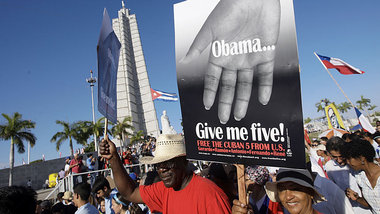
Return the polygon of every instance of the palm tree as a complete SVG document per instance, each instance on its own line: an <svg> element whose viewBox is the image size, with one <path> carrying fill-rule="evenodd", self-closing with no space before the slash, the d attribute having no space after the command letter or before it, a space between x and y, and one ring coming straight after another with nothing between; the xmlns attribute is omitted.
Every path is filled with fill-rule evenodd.
<svg viewBox="0 0 380 214"><path fill-rule="evenodd" d="M131 140L131 144L141 141L141 138L142 140L144 136L144 132L140 130L140 131L137 132L133 135L132 136L130 140Z"/></svg>
<svg viewBox="0 0 380 214"><path fill-rule="evenodd" d="M92 131L94 135L95 133L95 137L99 140L100 137L104 136L105 117L102 117L98 119L95 124L92 124ZM108 121L108 124L112 125L114 124L110 121ZM107 129L107 133L111 134L111 131Z"/></svg>
<svg viewBox="0 0 380 214"><path fill-rule="evenodd" d="M367 113L368 117L370 116L367 110L368 107L370 106L371 100L367 98L364 98L363 94L362 96L361 94L361 99L355 102L360 106L357 107L361 110L363 110Z"/></svg>
<svg viewBox="0 0 380 214"><path fill-rule="evenodd" d="M308 117L304 120L304 124L310 123L312 120L310 117Z"/></svg>
<svg viewBox="0 0 380 214"><path fill-rule="evenodd" d="M78 121L72 125L74 130L75 130L75 134L74 138L77 142L78 143L82 145L87 146L88 144L87 142L90 137L93 133L93 127L92 122L88 121Z"/></svg>
<svg viewBox="0 0 380 214"><path fill-rule="evenodd" d="M352 108L352 105L348 102L345 102L341 103L335 107L342 113L342 117L343 119L343 114L347 112Z"/></svg>
<svg viewBox="0 0 380 214"><path fill-rule="evenodd" d="M131 122L131 117L128 116L127 118L126 116L122 122L118 121L117 120L117 124L114 125L111 130L112 134L115 138L116 135L120 140L120 144L121 152L123 152L122 145L122 141L124 144L125 140L125 137L129 135L133 135L129 132L127 131L132 130L135 128L130 124Z"/></svg>
<svg viewBox="0 0 380 214"><path fill-rule="evenodd" d="M315 104L316 109L317 107L317 112L322 111L323 114L322 119L325 119L324 107L330 104L331 103L327 98L323 98L325 99L322 99L318 102Z"/></svg>
<svg viewBox="0 0 380 214"><path fill-rule="evenodd" d="M63 126L63 131L59 132L58 132L52 137L50 141L53 143L56 143L56 150L59 151L61 145L65 140L69 140L70 152L71 155L73 155L73 142L72 144L73 138L77 143L82 145L86 145L88 139L92 132L91 133L88 127L85 127L92 123L91 122L85 121L80 121L72 124L68 124L70 123L58 120L57 119L56 124L59 124Z"/></svg>
<svg viewBox="0 0 380 214"><path fill-rule="evenodd" d="M12 186L12 182L14 162L14 145L16 145L19 153L24 153L25 151L23 141L25 140L29 142L31 147L35 146L36 138L28 129L35 128L35 122L28 120L21 120L22 115L17 112L15 112L12 117L8 116L8 115L3 113L2 116L6 119L6 123L0 125L0 138L4 140L11 140L10 155L10 161L9 182L9 186Z"/></svg>

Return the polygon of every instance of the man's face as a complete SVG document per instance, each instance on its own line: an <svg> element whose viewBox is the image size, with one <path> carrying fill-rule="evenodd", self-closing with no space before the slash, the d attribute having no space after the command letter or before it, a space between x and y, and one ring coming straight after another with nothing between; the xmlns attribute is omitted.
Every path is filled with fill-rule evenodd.
<svg viewBox="0 0 380 214"><path fill-rule="evenodd" d="M167 188L172 188L176 189L181 187L184 175L186 170L184 164L177 158L175 158L155 165L159 176L162 181Z"/></svg>
<svg viewBox="0 0 380 214"><path fill-rule="evenodd" d="M74 192L73 196L73 200L72 200L75 206L78 207L78 206L79 202L78 204L79 200L79 195L78 194Z"/></svg>
<svg viewBox="0 0 380 214"><path fill-rule="evenodd" d="M99 190L96 192L96 196L99 198L104 198L108 197L107 193L107 189L109 188L105 187L104 188Z"/></svg>
<svg viewBox="0 0 380 214"><path fill-rule="evenodd" d="M342 166L346 165L346 160L341 156L340 152L335 150L332 150L329 152L333 160L334 160L339 164Z"/></svg>
<svg viewBox="0 0 380 214"><path fill-rule="evenodd" d="M293 182L289 181L288 182L284 182L280 183L277 184L279 198L282 204L291 214L296 213L298 214L307 213L308 209L312 206L312 200L311 195L308 194L308 189L305 187Z"/></svg>

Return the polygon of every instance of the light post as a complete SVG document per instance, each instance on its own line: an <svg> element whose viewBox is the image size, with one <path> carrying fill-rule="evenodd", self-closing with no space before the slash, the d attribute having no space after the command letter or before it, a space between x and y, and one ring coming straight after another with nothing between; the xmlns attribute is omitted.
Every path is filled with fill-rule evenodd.
<svg viewBox="0 0 380 214"><path fill-rule="evenodd" d="M93 123L95 127L95 118L94 101L94 97L93 90L94 82L95 84L97 80L96 77L93 77L93 73L91 69L90 71L91 77L86 79L87 82L90 83L91 92L92 102L92 109ZM93 135L94 139L95 147L95 151L98 151L98 147L97 138L95 134L95 131Z"/></svg>

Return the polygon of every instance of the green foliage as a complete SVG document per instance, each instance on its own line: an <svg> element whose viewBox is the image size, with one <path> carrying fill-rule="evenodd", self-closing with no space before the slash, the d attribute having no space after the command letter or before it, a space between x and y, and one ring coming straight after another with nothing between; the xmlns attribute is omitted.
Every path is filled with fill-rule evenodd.
<svg viewBox="0 0 380 214"><path fill-rule="evenodd" d="M128 136L133 134L127 131L129 130L133 130L134 128L131 124L131 117L125 117L123 121L122 122L118 121L117 120L117 124L113 125L112 129L111 130L112 136L117 137L124 142L126 136L127 138Z"/></svg>
<svg viewBox="0 0 380 214"><path fill-rule="evenodd" d="M59 151L61 144L68 139L70 148L71 155L73 155L73 146L72 141L74 140L79 144L84 145L82 146L87 146L87 141L93 133L93 126L91 122L89 121L81 121L75 122L71 124L67 122L57 120L56 123L63 126L63 130L59 132L58 132L52 137L50 141L53 143L56 143L56 150Z"/></svg>
<svg viewBox="0 0 380 214"><path fill-rule="evenodd" d="M358 108L361 110L364 110L364 108L370 107L369 106L371 102L371 100L367 98L364 98L363 94L362 96L361 94L361 99L355 102L358 104Z"/></svg>
<svg viewBox="0 0 380 214"><path fill-rule="evenodd" d="M95 142L93 141L87 145L84 149L85 154L86 153L93 152L95 151Z"/></svg>
<svg viewBox="0 0 380 214"><path fill-rule="evenodd" d="M306 124L312 121L313 120L309 117L304 120L304 124Z"/></svg>
<svg viewBox="0 0 380 214"><path fill-rule="evenodd" d="M37 139L34 134L30 132L30 129L35 128L35 122L28 120L22 120L22 115L16 111L12 116L3 113L2 115L6 120L5 124L0 124L0 139L5 141L9 140L11 141L10 152L10 161L9 182L9 186L13 185L12 184L12 180L14 163L14 146L16 145L19 153L24 153L25 151L24 141L28 141L32 148L35 144Z"/></svg>
<svg viewBox="0 0 380 214"><path fill-rule="evenodd" d="M31 161L30 164L41 162L43 162L43 160L42 159L38 159L38 160Z"/></svg>
<svg viewBox="0 0 380 214"><path fill-rule="evenodd" d="M143 140L144 139L144 135L143 131L140 130L131 137L131 144L136 143Z"/></svg>

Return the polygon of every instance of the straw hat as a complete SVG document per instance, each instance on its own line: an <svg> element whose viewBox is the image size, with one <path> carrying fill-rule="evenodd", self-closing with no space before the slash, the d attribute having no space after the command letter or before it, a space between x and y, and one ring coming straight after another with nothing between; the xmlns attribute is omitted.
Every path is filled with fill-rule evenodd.
<svg viewBox="0 0 380 214"><path fill-rule="evenodd" d="M315 203L317 203L325 201L325 198L315 189L313 185L313 181L311 175L308 170L302 169L287 169L281 168L278 173L276 177L277 182L267 182L265 186L265 189L267 194L271 201L276 202L280 202L280 200L278 194L277 184L280 183L290 181L305 187L307 187L314 190L313 201Z"/></svg>
<svg viewBox="0 0 380 214"><path fill-rule="evenodd" d="M67 191L63 194L65 195L61 198L67 200L72 200L73 199L72 195L73 195L71 191Z"/></svg>
<svg viewBox="0 0 380 214"><path fill-rule="evenodd" d="M320 144L316 147L315 148L316 152L318 150L326 151L326 149L325 145L321 144Z"/></svg>
<svg viewBox="0 0 380 214"><path fill-rule="evenodd" d="M186 156L186 150L183 136L182 136L178 134L161 134L157 139L156 145L155 156L147 156L140 158L140 162L146 164L154 164L159 163L181 156Z"/></svg>

